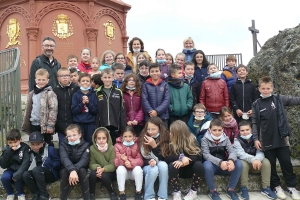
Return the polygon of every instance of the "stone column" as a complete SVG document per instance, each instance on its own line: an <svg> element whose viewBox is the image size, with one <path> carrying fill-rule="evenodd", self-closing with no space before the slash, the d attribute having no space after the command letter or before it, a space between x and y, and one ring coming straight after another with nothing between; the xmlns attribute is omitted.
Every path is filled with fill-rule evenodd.
<svg viewBox="0 0 300 200"><path fill-rule="evenodd" d="M129 37L127 36L123 37L122 36L123 46L123 54L126 55L127 55L127 48L128 48L127 44Z"/></svg>
<svg viewBox="0 0 300 200"><path fill-rule="evenodd" d="M29 40L28 45L29 45L28 50L29 55L28 56L29 61L30 65L31 63L36 57L37 56L37 40L39 29L38 27L27 27L26 29L28 37L28 42ZM42 47L38 47L40 50L41 48Z"/></svg>
<svg viewBox="0 0 300 200"><path fill-rule="evenodd" d="M88 42L90 50L91 48L92 53L92 57L97 55L97 43L98 29L94 28L88 28L90 27L86 28L86 32L88 37Z"/></svg>

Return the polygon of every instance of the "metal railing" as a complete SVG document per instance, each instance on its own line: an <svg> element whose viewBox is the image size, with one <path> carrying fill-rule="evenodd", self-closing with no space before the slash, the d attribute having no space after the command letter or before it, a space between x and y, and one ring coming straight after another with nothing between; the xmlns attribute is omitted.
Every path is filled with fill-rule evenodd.
<svg viewBox="0 0 300 200"><path fill-rule="evenodd" d="M231 55L236 57L235 58L237 59L236 66L240 65L238 64L243 64L242 61L242 54L240 53L236 54L220 54L210 55L206 55L207 60L211 63L215 63L218 67L220 71L221 69L221 72L226 64L226 58Z"/></svg>
<svg viewBox="0 0 300 200"><path fill-rule="evenodd" d="M0 150L5 147L5 135L10 129L15 128L20 129L21 125L21 117L22 113L21 108L21 100L20 77L20 52L19 48L12 48L4 51L0 51L0 131L1 135Z"/></svg>

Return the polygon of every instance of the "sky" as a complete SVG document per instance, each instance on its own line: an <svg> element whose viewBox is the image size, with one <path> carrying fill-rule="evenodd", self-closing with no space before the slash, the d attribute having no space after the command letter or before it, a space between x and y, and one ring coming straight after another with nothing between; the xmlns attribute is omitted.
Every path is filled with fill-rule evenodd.
<svg viewBox="0 0 300 200"><path fill-rule="evenodd" d="M260 44L262 45L270 38L278 34L280 30L297 26L300 22L300 15L299 8L296 4L297 0L287 0L283 1L273 0L246 0L242 1L238 0L142 0L121 0L132 6L127 15L127 33L129 40L134 37L139 37L144 41L145 50L149 52L151 57L155 58L155 51L159 48L163 48L167 53L171 53L174 56L183 50L183 40L188 37L192 37L197 49L202 49L206 55L218 54L242 53L243 60L243 64L247 65L251 58L253 58L253 49L252 34L248 29L252 24L252 20L255 20L255 26L259 31L257 37ZM258 51L260 50L258 45Z"/></svg>

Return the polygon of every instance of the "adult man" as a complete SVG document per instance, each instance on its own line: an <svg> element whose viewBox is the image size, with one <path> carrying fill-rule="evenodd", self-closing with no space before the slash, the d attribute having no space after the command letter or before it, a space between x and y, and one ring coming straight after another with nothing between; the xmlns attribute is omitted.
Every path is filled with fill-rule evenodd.
<svg viewBox="0 0 300 200"><path fill-rule="evenodd" d="M61 67L61 65L53 56L54 51L56 43L54 39L50 37L45 37L42 42L42 46L43 54L37 56L35 60L33 60L30 70L30 73L28 83L28 92L29 92L34 89L35 85L35 73L38 69L42 68L46 69L49 73L49 80L48 85L52 86L52 88L55 88L58 83L57 76L57 72Z"/></svg>

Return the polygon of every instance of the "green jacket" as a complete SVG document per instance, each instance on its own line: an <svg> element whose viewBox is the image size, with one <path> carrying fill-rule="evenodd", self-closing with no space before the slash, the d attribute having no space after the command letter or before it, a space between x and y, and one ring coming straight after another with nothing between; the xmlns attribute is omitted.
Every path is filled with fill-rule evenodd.
<svg viewBox="0 0 300 200"><path fill-rule="evenodd" d="M97 167L100 167L105 169L105 172L114 172L116 169L114 163L115 155L114 148L112 144L112 140L111 139L110 134L108 134L108 139L107 144L108 142L108 147L107 151L103 153L99 151L94 138L95 133L100 129L103 129L109 133L109 132L106 128L102 127L100 127L96 129L92 137L93 144L90 148L90 155L89 168L92 170L96 170Z"/></svg>
<svg viewBox="0 0 300 200"><path fill-rule="evenodd" d="M192 93L188 85L189 84L184 83L182 87L177 89L171 86L173 85L169 84L170 98L170 103L169 108L170 112L170 116L179 116L177 117L183 116L188 114L188 111L192 109L193 103L193 98Z"/></svg>

